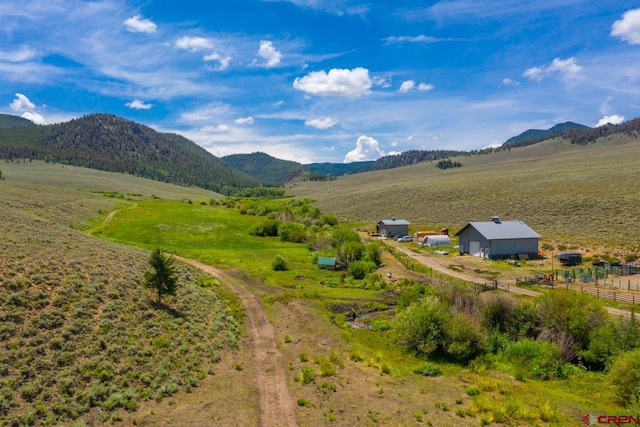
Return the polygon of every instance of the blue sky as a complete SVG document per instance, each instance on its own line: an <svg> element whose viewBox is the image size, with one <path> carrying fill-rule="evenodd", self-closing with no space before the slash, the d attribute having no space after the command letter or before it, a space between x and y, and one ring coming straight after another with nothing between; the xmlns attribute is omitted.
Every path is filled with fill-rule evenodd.
<svg viewBox="0 0 640 427"><path fill-rule="evenodd" d="M135 1L131 0L2 0L0 7L0 112L28 118L38 123L56 123L96 112L113 114L151 126L158 131L180 133L218 156L261 151L279 158L304 163L373 160L381 156L416 149L473 150L497 144L530 128L546 129L559 122L573 121L593 127L604 122L616 123L640 116L640 5L637 1L515 0L382 1L332 0Z"/></svg>

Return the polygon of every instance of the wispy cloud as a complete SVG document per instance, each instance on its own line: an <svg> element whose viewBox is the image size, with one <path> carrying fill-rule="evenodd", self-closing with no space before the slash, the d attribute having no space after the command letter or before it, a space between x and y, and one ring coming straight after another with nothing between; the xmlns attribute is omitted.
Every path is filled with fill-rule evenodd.
<svg viewBox="0 0 640 427"><path fill-rule="evenodd" d="M137 15L124 21L124 24L128 31L136 33L153 33L157 30L157 25L151 21L147 19L143 19L140 15Z"/></svg>
<svg viewBox="0 0 640 427"><path fill-rule="evenodd" d="M141 110L148 110L152 108L153 106L152 104L146 103L137 99L132 101L125 104L128 108L132 109Z"/></svg>
<svg viewBox="0 0 640 427"><path fill-rule="evenodd" d="M208 49L212 49L214 47L214 43L209 39L202 37L196 37L184 36L175 41L175 45L180 49L187 50L193 52L195 52Z"/></svg>
<svg viewBox="0 0 640 427"><path fill-rule="evenodd" d="M390 36L383 39L387 44L400 43L436 43L448 41L453 41L456 39L448 38L440 38L424 35L419 35L415 36Z"/></svg>
<svg viewBox="0 0 640 427"><path fill-rule="evenodd" d="M37 57L39 53L34 49L28 46L23 46L18 49L11 51L4 51L0 50L0 61L15 62L23 62L28 61Z"/></svg>
<svg viewBox="0 0 640 427"><path fill-rule="evenodd" d="M575 79L578 76L582 69L582 68L577 62L575 56L564 60L559 58L555 58L550 65L546 66L529 68L523 72L522 76L534 81L540 81L558 72L565 80Z"/></svg>
<svg viewBox="0 0 640 427"><path fill-rule="evenodd" d="M305 125L308 126L323 130L328 129L336 125L338 121L336 121L330 117L325 117L327 118L319 119L319 118L307 120L305 121Z"/></svg>

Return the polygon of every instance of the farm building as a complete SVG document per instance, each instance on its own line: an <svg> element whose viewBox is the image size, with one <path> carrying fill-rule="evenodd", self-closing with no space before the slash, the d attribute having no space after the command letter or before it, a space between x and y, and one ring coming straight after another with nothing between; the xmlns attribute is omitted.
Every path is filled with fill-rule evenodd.
<svg viewBox="0 0 640 427"><path fill-rule="evenodd" d="M568 266L572 266L579 265L582 261L582 254L578 252L565 252L557 254L557 258L562 265Z"/></svg>
<svg viewBox="0 0 640 427"><path fill-rule="evenodd" d="M538 254L538 244L540 235L520 220L500 221L499 217L495 216L489 222L470 222L455 235L459 237L459 254L468 254L482 258L501 259L510 257L525 258L536 258Z"/></svg>
<svg viewBox="0 0 640 427"><path fill-rule="evenodd" d="M421 243L424 239L426 236L433 235L437 235L436 231L431 230L429 231L418 231L413 233L413 241L417 243Z"/></svg>
<svg viewBox="0 0 640 427"><path fill-rule="evenodd" d="M334 257L318 257L318 261L317 262L318 268L325 269L335 270L336 268L336 258Z"/></svg>
<svg viewBox="0 0 640 427"><path fill-rule="evenodd" d="M435 246L450 245L451 243L449 235L426 235L423 240L421 246L428 246L430 247Z"/></svg>
<svg viewBox="0 0 640 427"><path fill-rule="evenodd" d="M411 224L406 220L393 218L379 221L376 227L377 231L381 237L385 237L390 238L401 235L408 235L409 224Z"/></svg>

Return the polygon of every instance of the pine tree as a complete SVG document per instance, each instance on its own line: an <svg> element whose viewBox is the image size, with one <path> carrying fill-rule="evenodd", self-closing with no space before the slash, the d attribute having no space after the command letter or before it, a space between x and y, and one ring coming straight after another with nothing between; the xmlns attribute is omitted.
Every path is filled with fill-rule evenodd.
<svg viewBox="0 0 640 427"><path fill-rule="evenodd" d="M157 290L157 302L160 303L163 295L168 295L175 296L177 291L177 280L174 263L175 259L172 257L167 257L159 247L150 254L149 263L154 271L149 270L144 273L144 283L145 287Z"/></svg>

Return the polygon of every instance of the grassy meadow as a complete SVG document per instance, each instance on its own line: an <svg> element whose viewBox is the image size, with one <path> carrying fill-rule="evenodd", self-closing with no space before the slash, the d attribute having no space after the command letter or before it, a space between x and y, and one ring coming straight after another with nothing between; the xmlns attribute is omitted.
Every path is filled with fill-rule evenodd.
<svg viewBox="0 0 640 427"><path fill-rule="evenodd" d="M640 251L640 230L635 226L640 220L640 213L637 208L640 203L640 142L622 134L587 146L579 146L557 139L534 145L486 155L452 159L462 163L462 167L442 170L429 163L395 169L351 175L325 182L303 182L286 189L297 196L313 198L322 210L335 213L341 220L368 223L371 230L379 220L393 216L409 220L412 224L411 231L448 227L453 234L470 221L487 221L495 214L505 219L521 219L540 234L543 242L620 257L631 252Z"/></svg>
<svg viewBox="0 0 640 427"><path fill-rule="evenodd" d="M123 209L96 231L102 237L150 248L158 246L186 257L194 257L206 262L244 272L247 281L255 284L255 291L261 295L272 321L281 334L280 348L290 371L289 386L298 405L300 425L332 424L343 425L356 423L374 425L426 423L436 425L471 425L499 423L514 425L578 425L578 418L587 413L616 413L625 410L616 404L613 388L606 382L603 372L590 372L576 368L567 379L558 378L542 379L522 372L517 363L498 357L490 363L468 366L445 358L427 363L429 373L434 365L438 372L433 375L414 373L425 364L424 359L400 347L391 328L391 319L385 311L365 321L372 329L354 329L346 321L345 314L352 309L362 312L382 309L397 302L403 286L401 282L386 282L381 286L352 286L334 281L345 273L316 269L307 244L284 242L276 237L254 237L247 230L264 218L240 213L239 209L201 202L141 200L129 209ZM273 271L271 261L279 253L289 261L288 271ZM392 268L397 272L397 261L386 252L380 275ZM442 279L414 275L421 283L438 285Z"/></svg>

